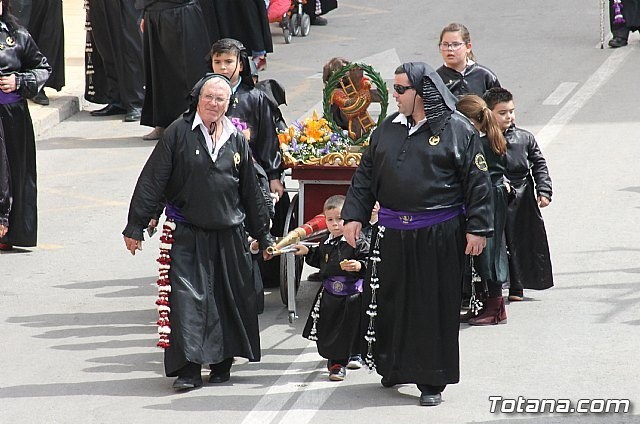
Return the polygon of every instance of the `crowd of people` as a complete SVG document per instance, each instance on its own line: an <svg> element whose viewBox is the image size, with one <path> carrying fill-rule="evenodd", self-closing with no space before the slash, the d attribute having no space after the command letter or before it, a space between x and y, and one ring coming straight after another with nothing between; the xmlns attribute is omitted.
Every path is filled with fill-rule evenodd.
<svg viewBox="0 0 640 424"><path fill-rule="evenodd" d="M326 359L330 380L343 381L348 368L357 369L364 363L381 374L381 385L416 384L421 393L419 405L439 406L445 386L459 382L459 322L480 326L507 322L504 287L511 303L525 300L525 289L542 290L554 286L546 231L540 210L551 203L552 185L545 159L532 133L515 125L515 100L489 68L477 62L466 26L453 22L442 29L438 45L444 63L436 69L422 62L409 62L396 67L392 93L399 109L376 127L346 196L329 196L323 207L329 233L315 248L297 244L297 255L306 255L307 263L319 269L320 286L301 336L317 341L318 353ZM283 233L283 217L288 205L276 128L280 119L274 99L256 87L256 71L264 68L272 46L264 1L164 0L89 0L88 9L86 98L106 106L90 113L94 116L124 115L125 120L154 128L144 139L158 141L138 178L123 235L126 248L132 255L142 248L144 229L154 230L163 211L167 218L161 241L171 260L163 262L165 283L170 282L163 319L166 376L176 377L172 387L180 391L203 386L202 365L210 367L209 384L228 382L235 356L258 362L261 356L258 317L262 305L260 281L275 277L269 267L270 255L263 253L255 267L253 255L274 244L274 236ZM45 104L44 86L59 90L64 84L60 1L13 1L19 20L11 14L10 0L0 0L0 67L0 249L37 244L35 141L26 98ZM625 45L628 32L638 30L635 1L612 1L612 48ZM338 6L335 0L316 0L304 4L315 25L327 25L324 14ZM349 61L336 57L327 67L328 75Z"/></svg>

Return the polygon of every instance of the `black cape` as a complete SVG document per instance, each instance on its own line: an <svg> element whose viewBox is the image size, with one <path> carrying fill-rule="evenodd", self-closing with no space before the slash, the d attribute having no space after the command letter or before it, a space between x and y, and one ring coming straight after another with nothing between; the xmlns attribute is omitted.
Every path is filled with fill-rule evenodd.
<svg viewBox="0 0 640 424"><path fill-rule="evenodd" d="M187 222L177 221L171 253L171 267L169 273L172 289L170 297L171 345L165 352L165 371L168 376L174 376L188 362L203 364L218 363L227 358L238 356L254 361L260 360L260 353L257 302L246 230L264 246L271 244L268 229L269 214L258 185L248 145L241 134L236 131L223 146L215 162L209 156L203 134L199 128L192 129L194 114L190 112L169 126L151 154L139 178L132 198L127 225L122 234L137 239L142 239L142 230L156 213L156 204L163 199L176 206Z"/></svg>
<svg viewBox="0 0 640 424"><path fill-rule="evenodd" d="M21 25L27 28L42 53L47 59L52 68L52 72L45 86L53 88L59 91L65 84L64 30L63 13L63 7L62 0L13 0L11 4Z"/></svg>
<svg viewBox="0 0 640 424"><path fill-rule="evenodd" d="M240 41L248 49L250 53L254 51L258 52L265 51L268 53L273 51L272 39L264 0L200 0L203 4L209 2L213 2L216 19L211 19L208 23L208 27L217 22L220 38L231 38ZM210 27L209 32L214 31Z"/></svg>
<svg viewBox="0 0 640 424"><path fill-rule="evenodd" d="M142 36L139 26L140 12L136 10L131 0L91 0L89 11L91 24L92 48L99 54L106 85L104 91L106 103L120 107L126 110L133 108L141 109L144 97L144 82L142 44Z"/></svg>
<svg viewBox="0 0 640 424"><path fill-rule="evenodd" d="M552 267L545 225L537 201L537 195L542 195L550 199L552 195L552 184L546 162L533 135L525 130L513 126L504 133L507 143L507 167L506 176L514 191L515 198L508 205L505 233L509 252L509 277L512 290L532 289L539 290L553 287Z"/></svg>
<svg viewBox="0 0 640 424"><path fill-rule="evenodd" d="M202 10L197 0L136 0L136 7L144 11L145 30L143 36L144 41L145 91L144 103L140 124L153 127L157 126L166 128L187 109L189 92L194 85L207 71L210 65L205 59L211 45L208 35Z"/></svg>
<svg viewBox="0 0 640 424"><path fill-rule="evenodd" d="M317 294L302 334L304 338L309 338L313 328L314 320L313 316L315 305L319 305L319 314L316 325L317 348L320 355L326 359L345 360L351 356L360 353L360 348L362 333L360 329L361 293L344 296L338 296L330 293L321 286ZM308 264L319 269L323 279L333 276L340 276L358 279L364 278L367 270L366 266L369 252L369 241L362 237L358 240L355 248L351 247L342 237L328 241L326 236L317 248L312 248L305 259ZM345 271L340 268L340 261L352 259L360 260L362 266L360 272L354 273Z"/></svg>
<svg viewBox="0 0 640 424"><path fill-rule="evenodd" d="M463 74L453 69L443 65L436 70L448 88L454 95L459 96L470 94L481 96L490 88L501 87L497 77L492 71L485 67L476 63L469 64Z"/></svg>
<svg viewBox="0 0 640 424"><path fill-rule="evenodd" d="M377 372L392 382L443 385L459 381L458 337L461 291L464 263L465 232L489 237L492 233L491 186L477 132L466 118L454 111L455 100L435 71L424 63L403 65L414 88L429 84L435 87L440 95L440 110L449 110L439 119L433 119L409 136L407 126L393 122L398 113L391 115L373 132L370 146L365 152L352 180L341 215L347 221L368 222L374 202L378 200L381 206L398 211L419 212L465 205L466 214L431 226L415 230L398 230L386 228L379 222L371 244L372 257L378 250L380 262L374 261L370 283L365 285L363 305L368 305L373 299L372 283L379 277L379 287L376 292L377 314L372 321L367 314L363 326L373 329L376 341L363 347L367 363L376 366ZM436 130L439 137L435 143Z"/></svg>
<svg viewBox="0 0 640 424"><path fill-rule="evenodd" d="M0 243L29 247L35 246L37 242L37 183L35 139L31 118L25 98L33 97L44 85L51 71L48 61L39 50L34 40L24 28L16 29L0 30L0 39L4 40L10 36L15 40L15 44L0 50L0 72L4 75L15 74L20 86L17 93L22 99L14 103L0 105L0 116L4 130L4 137L10 172L11 193L14 199L9 217L9 232L0 239Z"/></svg>
<svg viewBox="0 0 640 424"><path fill-rule="evenodd" d="M338 4L337 0L320 0L321 12L319 15L323 15L337 8ZM312 18L317 15L316 12L316 0L308 0L306 4L303 7L304 12L308 14Z"/></svg>

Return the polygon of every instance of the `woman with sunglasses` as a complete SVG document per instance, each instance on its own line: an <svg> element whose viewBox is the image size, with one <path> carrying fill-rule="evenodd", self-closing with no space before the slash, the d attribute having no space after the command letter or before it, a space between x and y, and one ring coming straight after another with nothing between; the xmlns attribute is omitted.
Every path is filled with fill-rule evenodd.
<svg viewBox="0 0 640 424"><path fill-rule="evenodd" d="M475 62L469 30L464 25L457 23L451 23L442 29L440 37L439 47L444 63L441 67L436 70L451 92L457 96L468 94L475 94L481 96L488 89L500 86L497 76L489 69Z"/></svg>

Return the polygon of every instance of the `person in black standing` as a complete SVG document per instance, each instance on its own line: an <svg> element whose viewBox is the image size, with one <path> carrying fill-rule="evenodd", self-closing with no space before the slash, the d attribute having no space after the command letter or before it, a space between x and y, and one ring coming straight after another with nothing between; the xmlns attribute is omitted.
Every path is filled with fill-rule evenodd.
<svg viewBox="0 0 640 424"><path fill-rule="evenodd" d="M304 12L310 16L311 20L311 25L326 26L328 23L327 19L322 16L332 10L336 9L338 6L337 0L308 0L306 4L303 7Z"/></svg>
<svg viewBox="0 0 640 424"><path fill-rule="evenodd" d="M94 48L100 56L106 78L106 95L108 103L105 107L91 112L91 115L99 117L117 115L125 115L124 122L134 122L140 120L141 112L144 96L144 82L141 32L139 26L140 13L135 9L133 0L89 0L89 12L92 29Z"/></svg>
<svg viewBox="0 0 640 424"><path fill-rule="evenodd" d="M640 0L609 0L609 13L610 27L613 37L607 44L612 48L619 48L627 45L630 32L636 31L640 30Z"/></svg>
<svg viewBox="0 0 640 424"><path fill-rule="evenodd" d="M27 28L42 53L47 59L52 68L52 72L45 86L60 91L65 84L64 36L63 7L62 0L17 0L12 3L12 10L21 25ZM30 100L41 105L48 105L50 101L43 88Z"/></svg>

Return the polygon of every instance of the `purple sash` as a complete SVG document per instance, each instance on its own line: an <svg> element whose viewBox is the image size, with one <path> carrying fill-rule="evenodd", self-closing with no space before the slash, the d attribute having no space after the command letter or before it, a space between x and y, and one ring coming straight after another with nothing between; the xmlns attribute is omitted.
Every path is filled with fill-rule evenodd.
<svg viewBox="0 0 640 424"><path fill-rule="evenodd" d="M343 276L332 276L323 280L323 286L325 290L334 295L339 296L349 296L358 293L362 293L363 289L363 279L355 279L351 277Z"/></svg>
<svg viewBox="0 0 640 424"><path fill-rule="evenodd" d="M22 96L18 94L15 92L6 93L0 90L0 104L11 104L16 103L22 100Z"/></svg>
<svg viewBox="0 0 640 424"><path fill-rule="evenodd" d="M456 217L464 212L464 206L456 206L448 208L418 212L408 212L396 211L383 207L380 208L378 217L379 219L378 223L385 227L398 230L414 230L432 226Z"/></svg>
<svg viewBox="0 0 640 424"><path fill-rule="evenodd" d="M187 222L187 221L180 211L176 206L169 202L167 202L165 206L165 215L169 218L175 220L173 221L182 222Z"/></svg>

